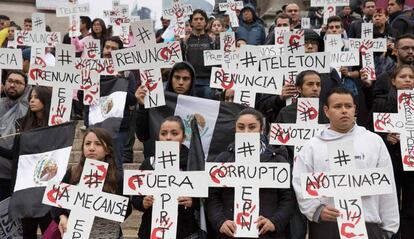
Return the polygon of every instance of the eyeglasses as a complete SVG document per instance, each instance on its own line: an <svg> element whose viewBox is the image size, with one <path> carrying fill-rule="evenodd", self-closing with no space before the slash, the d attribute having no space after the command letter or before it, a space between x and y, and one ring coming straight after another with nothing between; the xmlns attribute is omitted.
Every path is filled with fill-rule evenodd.
<svg viewBox="0 0 414 239"><path fill-rule="evenodd" d="M9 78L9 79L6 80L7 83L11 85L13 84L17 86L24 86L25 84L25 83L18 80L14 80Z"/></svg>
<svg viewBox="0 0 414 239"><path fill-rule="evenodd" d="M411 51L414 51L414 46L405 46L397 48L400 49L404 51L409 51L411 48Z"/></svg>

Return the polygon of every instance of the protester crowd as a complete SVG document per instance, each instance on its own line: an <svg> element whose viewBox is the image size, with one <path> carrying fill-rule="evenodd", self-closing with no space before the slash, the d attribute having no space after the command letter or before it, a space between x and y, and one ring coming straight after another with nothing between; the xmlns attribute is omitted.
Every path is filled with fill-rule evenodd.
<svg viewBox="0 0 414 239"><path fill-rule="evenodd" d="M161 69L166 92L233 103L235 91L231 89L221 90L210 88L210 77L213 67L204 65L203 51L220 49L220 32L235 32L237 49L244 45L275 45L275 27L301 28L301 17L305 11L309 13L311 28L304 30L305 54L323 52L325 48L324 41L329 34L340 35L344 42L343 52L347 50L347 38L361 38L361 23L373 23L374 28L373 37L387 39L387 52L374 52L376 81L369 80L367 71L361 66L331 68L329 73L306 70L297 75L295 84L284 83L281 95L257 94L255 107L242 110L234 120L234 132L256 132L262 135L260 161L265 162L289 162L292 167L292 185L290 189L260 189L260 219L254 224L259 228L260 238L278 238L305 239L308 233L309 238L340 238L336 220L341 216L330 199L304 199L301 192L300 175L305 172L329 171L326 142L347 138L355 140L355 155L364 155L364 162L357 161L358 168L385 167L392 169L395 183L395 194L367 196L362 199L367 230L369 238L400 238L405 239L414 237L414 173L403 170L403 162L400 148L400 133L374 133L373 112L398 113L398 90L412 90L414 86L414 18L411 8L404 5L404 0L389 0L387 9L377 8L375 0L364 0L359 9L353 9L349 6L337 7L337 15L323 21L323 8L300 9L299 5L293 2L285 5L278 11L273 23L269 26L258 16L254 4L249 1L238 12L239 24L237 28L231 26L229 14L220 11L209 17L203 9L195 9L186 24L185 38L163 39L164 33L169 27L170 20L161 18L162 28L155 32L157 43L180 40L184 62L177 63L170 69ZM144 99L150 90L141 82L139 69L131 71L120 72L117 76L101 76L101 81L116 77L127 79L129 83L124 115L119 131L114 135L101 128L88 128L82 143L82 155L78 164L68 169L63 181L67 183L78 184L86 157L110 163L109 171L104 188L105 192L122 195L123 163L133 162L133 148L135 137L144 143L145 159L140 169L152 169L150 157L154 155L153 149L154 141L150 139L149 126L154 123L149 116L150 109L144 108ZM23 54L23 70L2 70L0 109L0 201L12 195L18 165L19 133L47 126L51 101L52 88L41 86L29 86L27 77L30 59L30 47L21 47ZM307 143L295 160L293 147L269 145L268 136L271 123L296 123L297 103L286 104L286 100L296 95L300 97L320 98L319 122L330 125ZM209 238L229 238L234 236L236 225L233 216L234 192L232 188L210 189L205 208ZM77 57L82 55L85 39L100 39L102 58L111 58L111 52L124 48L124 44L101 19L92 19L81 16L80 37L70 37L66 34L62 43L75 45ZM186 197L179 197L177 238L201 238L197 213L200 209L199 201ZM44 232L54 220L62 234L66 231L69 210L53 209L46 212L40 217L22 217L23 239L36 238L37 226ZM177 116L168 116L160 123L158 141L176 141L180 143L180 170L187 171L188 149L184 144L185 130L182 119ZM29 17L18 25L20 19L12 19L0 14L0 45L4 48L13 48L15 30L31 31L32 23ZM155 199L151 196L132 196L131 205L144 213L137 238L151 238L151 210ZM89 108L83 105L83 95L80 91L74 95L71 119L84 121L87 129ZM118 238L123 236L119 226L100 220L95 220L91 238L96 238L103 233L99 228L113 227L112 234L107 238ZM219 162L234 162L234 144L230 144L214 161ZM54 63L54 49L46 48L47 65ZM1 137L13 134L17 136L8 138Z"/></svg>

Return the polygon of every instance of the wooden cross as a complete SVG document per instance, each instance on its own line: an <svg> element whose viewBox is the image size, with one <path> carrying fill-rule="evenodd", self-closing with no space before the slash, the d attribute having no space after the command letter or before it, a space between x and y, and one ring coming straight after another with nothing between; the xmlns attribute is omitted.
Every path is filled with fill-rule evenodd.
<svg viewBox="0 0 414 239"><path fill-rule="evenodd" d="M234 32L220 32L220 50L203 50L204 66L217 66L219 65L224 68L229 69L231 68L236 69L237 67L237 60L239 56L239 52L236 49L236 40Z"/></svg>
<svg viewBox="0 0 414 239"><path fill-rule="evenodd" d="M327 142L328 157L330 172L321 172L316 171L301 174L300 178L302 195L297 196L306 199L328 197L333 198L335 208L340 211L340 215L337 219L341 239L352 238L364 238L369 239L365 225L364 212L361 197L366 196L395 193L393 186L394 182L392 173L390 173L389 168L357 168L354 152L353 141L347 141L343 140L338 142ZM323 166L314 165L317 169Z"/></svg>
<svg viewBox="0 0 414 239"><path fill-rule="evenodd" d="M164 19L167 19L171 21L170 24L169 28L172 28L174 34L179 36L180 38L184 38L185 36L185 22L188 17L193 13L193 9L191 4L185 4L180 1L182 0L172 0L172 6L169 8L165 8L163 11L162 15Z"/></svg>
<svg viewBox="0 0 414 239"><path fill-rule="evenodd" d="M368 80L376 80L376 77L374 61L374 52L383 52L387 51L387 46L385 38L377 38L373 39L373 23L362 23L361 34L361 39L353 38L349 38L349 44L350 50L357 50L361 52L362 60L362 65L364 67L360 70L368 72Z"/></svg>
<svg viewBox="0 0 414 239"><path fill-rule="evenodd" d="M182 62L182 55L179 41L157 44L156 41L152 21L150 20L142 20L131 24L136 43L135 47L114 51L111 53L115 70L120 71L140 69L141 79L148 89L148 93L145 98L145 108L159 107L160 106L165 105L164 90L160 68L171 68L176 62Z"/></svg>
<svg viewBox="0 0 414 239"><path fill-rule="evenodd" d="M54 67L48 66L43 67L32 64L28 74L28 83L31 85L37 85L53 87L52 97L48 123L50 125L54 125L58 123L56 119L60 118L64 123L70 120L73 90L81 90L84 82L79 70L75 69L75 50L73 45L60 44L56 46L56 62Z"/></svg>
<svg viewBox="0 0 414 239"><path fill-rule="evenodd" d="M76 1L69 0L68 3L63 6L60 6L56 8L56 17L69 17L69 37L77 37L81 35L80 28L80 16L86 16L90 14L90 10L89 3L78 4Z"/></svg>
<svg viewBox="0 0 414 239"><path fill-rule="evenodd" d="M294 146L294 159L303 147L304 143L313 137L321 130L324 128L324 125L318 124L319 112L319 98L297 98L297 108L296 123L272 123L270 131L269 144L276 145L285 145Z"/></svg>
<svg viewBox="0 0 414 239"><path fill-rule="evenodd" d="M334 67L337 70L338 74L341 74L340 67L358 66L360 65L359 51L353 49L348 51L342 51L344 46L344 42L340 34L327 34L325 41L325 52L328 52L330 55L330 66Z"/></svg>
<svg viewBox="0 0 414 239"><path fill-rule="evenodd" d="M261 146L259 133L236 133L235 140L235 162L224 162L206 163L206 171L208 171L210 180L209 187L222 187L224 188L233 187L235 192L234 203L234 215L233 220L237 226L235 237L259 237L257 228L255 224L259 216L260 206L259 188L290 188L290 167L288 163L272 163L270 162L260 163L260 154ZM254 174L250 174L246 172L257 172Z"/></svg>
<svg viewBox="0 0 414 239"><path fill-rule="evenodd" d="M180 142L164 141L157 141L155 158L153 164L154 170L124 170L124 195L154 195L154 202L152 209L151 238L176 238L176 234L178 213L178 203L177 199L179 196L190 197L208 197L208 176L206 171L180 171L179 165L180 161Z"/></svg>
<svg viewBox="0 0 414 239"><path fill-rule="evenodd" d="M124 222L127 210L129 198L110 193L102 192L102 191L108 171L108 163L92 159L86 159L79 184L77 186L59 182L50 182L46 188L42 203L48 205L71 210L67 224L68 227L66 232L63 236L63 239L70 239L74 238L85 239L89 238L95 216L98 217L119 222Z"/></svg>
<svg viewBox="0 0 414 239"><path fill-rule="evenodd" d="M397 103L398 107L398 113L373 113L374 129L376 132L387 133L400 133L400 142L402 161L404 171L414 171L414 127L412 121L412 115L414 111L414 90L398 90L398 99Z"/></svg>
<svg viewBox="0 0 414 239"><path fill-rule="evenodd" d="M76 58L75 64L75 68L80 71L82 79L82 84L81 89L84 90L84 96L83 101L85 105L95 105L99 101L100 93L100 76L116 75L117 73L113 68L112 58L101 58L100 44L100 40L94 39L90 39L84 42L84 50L82 54L82 58Z"/></svg>
<svg viewBox="0 0 414 239"><path fill-rule="evenodd" d="M239 11L243 9L243 1L227 0L227 2L221 3L219 3L219 10L222 11L227 11L225 12L229 15L231 26L232 27L239 27L239 23L236 11L239 10Z"/></svg>

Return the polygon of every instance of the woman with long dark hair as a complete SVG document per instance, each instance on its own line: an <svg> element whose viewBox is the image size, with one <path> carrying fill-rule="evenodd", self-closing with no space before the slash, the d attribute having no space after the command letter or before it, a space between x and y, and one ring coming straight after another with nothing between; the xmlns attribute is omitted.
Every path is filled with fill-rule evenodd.
<svg viewBox="0 0 414 239"><path fill-rule="evenodd" d="M82 143L82 155L78 164L68 169L62 181L62 182L74 185L78 184L82 173L86 158L92 159L105 162L109 164L105 182L103 187L103 191L108 193L122 195L123 190L122 181L122 175L119 174L117 168L111 134L106 130L102 128L89 128L84 135ZM95 218L89 238L99 238L105 235L105 238L120 238L122 232L119 223L110 220L99 218ZM52 213L54 219L59 225L59 229L62 236L66 232L69 213L69 210L53 208ZM128 207L126 218L131 212L131 207ZM106 229L111 228L111 231Z"/></svg>
<svg viewBox="0 0 414 239"><path fill-rule="evenodd" d="M110 35L107 28L105 23L102 19L98 18L96 18L92 21L91 28L91 33L87 36L81 39L77 37L73 37L71 40L71 44L75 46L76 53L77 52L83 52L85 41L86 43L89 39L93 39L100 40L100 51L104 50L103 49L103 44L105 39L110 36Z"/></svg>
<svg viewBox="0 0 414 239"><path fill-rule="evenodd" d="M15 122L16 132L28 131L37 128L48 126L48 122L51 98L52 93L51 88L42 86L34 86L29 93L29 108L26 115ZM39 225L43 234L51 221L51 218L48 206L44 205L39 205L38 212L45 215L38 217L21 217L21 215L15 215L21 219L23 228L23 238L28 239L37 238L37 229ZM0 147L0 155L10 160L13 160L12 177L12 185L14 185L16 178L19 154L20 140L19 134L14 138L14 144L11 150ZM13 215L13 211L8 213Z"/></svg>

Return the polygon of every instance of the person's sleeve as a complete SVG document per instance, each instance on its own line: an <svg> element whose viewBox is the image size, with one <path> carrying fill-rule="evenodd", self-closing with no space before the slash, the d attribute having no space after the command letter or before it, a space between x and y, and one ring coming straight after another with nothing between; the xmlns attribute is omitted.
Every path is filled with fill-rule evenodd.
<svg viewBox="0 0 414 239"><path fill-rule="evenodd" d="M389 194L385 194L379 195L379 200L378 204L379 215L382 222L379 226L384 230L390 232L397 233L400 222L399 217L398 198L397 200L395 181L393 180L392 181L393 192ZM393 169L390 155L384 143L380 137L376 137L380 147L379 159L377 167L383 167L387 168L392 180L393 178L394 180Z"/></svg>
<svg viewBox="0 0 414 239"><path fill-rule="evenodd" d="M271 32L270 31L267 37L266 36L265 43L263 44L268 45L274 45L275 43L275 34L273 29Z"/></svg>
<svg viewBox="0 0 414 239"><path fill-rule="evenodd" d="M348 33L348 37L350 38L354 38L356 37L355 30L355 25L358 23L355 21L353 21L350 25Z"/></svg>
<svg viewBox="0 0 414 239"><path fill-rule="evenodd" d="M6 40L7 40L8 32L8 28L4 28L4 29L0 31L0 45L1 47Z"/></svg>
<svg viewBox="0 0 414 239"><path fill-rule="evenodd" d="M128 106L135 106L137 103L137 99L135 96L135 91L137 87L137 82L133 73L131 71L130 74L128 76L128 90L127 94L126 103Z"/></svg>
<svg viewBox="0 0 414 239"><path fill-rule="evenodd" d="M397 37L405 33L409 27L407 23L402 19L397 19L392 23L392 27L395 33L395 37Z"/></svg>
<svg viewBox="0 0 414 239"><path fill-rule="evenodd" d="M216 232L219 232L220 228L227 219L224 214L224 212L223 205L221 197L222 191L224 189L218 188L209 188L209 195L206 201L207 216L209 221L210 221L212 226Z"/></svg>
<svg viewBox="0 0 414 239"><path fill-rule="evenodd" d="M144 105L138 105L139 107L136 113L137 113L136 122L136 132L135 132L138 139L142 142L143 142L149 139L150 138L149 121L149 113L148 109L146 109L145 110Z"/></svg>
<svg viewBox="0 0 414 239"><path fill-rule="evenodd" d="M288 188L290 189L278 189L278 194L279 202L277 202L278 207L275 213L269 219L275 226L277 232L279 233L283 231L286 227L290 220L290 219L294 212L296 202L294 193L292 188Z"/></svg>
<svg viewBox="0 0 414 239"><path fill-rule="evenodd" d="M265 29L262 27L261 28L261 32L260 45L264 45L266 37Z"/></svg>
<svg viewBox="0 0 414 239"><path fill-rule="evenodd" d="M11 160L13 159L13 147L12 149L8 149L0 146L0 156L6 158L6 159Z"/></svg>
<svg viewBox="0 0 414 239"><path fill-rule="evenodd" d="M317 222L319 218L319 215L317 215L321 208L326 205L323 199L304 199L302 191L303 186L301 184L301 175L305 173L310 173L314 172L313 166L310 164L314 161L311 158L313 154L312 149L309 145L305 145L298 156L298 157L294 164L293 171L292 180L292 184L296 194L296 196L299 206L300 211L308 218L308 220Z"/></svg>

